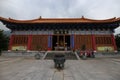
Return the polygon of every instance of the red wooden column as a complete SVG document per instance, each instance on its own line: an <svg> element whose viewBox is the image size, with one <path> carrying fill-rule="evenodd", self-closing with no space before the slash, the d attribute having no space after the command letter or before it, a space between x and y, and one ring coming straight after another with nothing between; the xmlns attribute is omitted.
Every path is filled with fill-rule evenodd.
<svg viewBox="0 0 120 80"><path fill-rule="evenodd" d="M27 50L31 50L31 46L32 40L32 35L29 35L28 38Z"/></svg>
<svg viewBox="0 0 120 80"><path fill-rule="evenodd" d="M96 51L96 45L95 36L96 35L92 34L92 46L94 51Z"/></svg>
<svg viewBox="0 0 120 80"><path fill-rule="evenodd" d="M12 50L12 46L14 37L14 35L12 35L10 36L9 45L9 50Z"/></svg>
<svg viewBox="0 0 120 80"><path fill-rule="evenodd" d="M113 46L114 46L114 50L117 51L117 48L114 35L112 33L111 37Z"/></svg>

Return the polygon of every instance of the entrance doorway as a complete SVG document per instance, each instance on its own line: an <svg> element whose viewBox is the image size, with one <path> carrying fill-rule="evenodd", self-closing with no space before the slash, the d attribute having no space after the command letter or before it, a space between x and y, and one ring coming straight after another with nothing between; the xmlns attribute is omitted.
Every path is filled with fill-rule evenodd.
<svg viewBox="0 0 120 80"><path fill-rule="evenodd" d="M70 35L53 35L52 44L52 50L69 50L70 48Z"/></svg>

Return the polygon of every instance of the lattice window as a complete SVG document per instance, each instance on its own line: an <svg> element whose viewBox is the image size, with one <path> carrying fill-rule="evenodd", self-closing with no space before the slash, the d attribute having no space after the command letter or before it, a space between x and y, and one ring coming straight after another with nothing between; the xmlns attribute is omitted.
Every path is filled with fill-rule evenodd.
<svg viewBox="0 0 120 80"><path fill-rule="evenodd" d="M98 36L95 38L96 42L97 45L102 44L112 44L112 41L110 36Z"/></svg>
<svg viewBox="0 0 120 80"><path fill-rule="evenodd" d="M92 39L91 35L76 35L75 38L75 49L81 49L81 48L84 44L86 47L86 49L92 49Z"/></svg>
<svg viewBox="0 0 120 80"><path fill-rule="evenodd" d="M28 36L26 35L14 35L13 44L14 45L26 45L28 42Z"/></svg>
<svg viewBox="0 0 120 80"><path fill-rule="evenodd" d="M48 36L46 35L33 35L32 38L32 46L31 44L32 50L46 50L48 46Z"/></svg>

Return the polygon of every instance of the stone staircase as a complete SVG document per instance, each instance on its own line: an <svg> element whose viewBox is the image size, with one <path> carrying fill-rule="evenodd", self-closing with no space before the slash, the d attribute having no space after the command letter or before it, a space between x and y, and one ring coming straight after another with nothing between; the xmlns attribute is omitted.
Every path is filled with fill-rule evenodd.
<svg viewBox="0 0 120 80"><path fill-rule="evenodd" d="M98 52L96 54L95 52L95 57L117 57L115 58L120 57L120 52L100 52L102 53Z"/></svg>
<svg viewBox="0 0 120 80"><path fill-rule="evenodd" d="M62 54L60 53L65 54L66 61L67 60L77 60L77 57L74 52L70 51L47 51L45 57L43 58L48 60L48 59L52 60L53 59L55 54Z"/></svg>

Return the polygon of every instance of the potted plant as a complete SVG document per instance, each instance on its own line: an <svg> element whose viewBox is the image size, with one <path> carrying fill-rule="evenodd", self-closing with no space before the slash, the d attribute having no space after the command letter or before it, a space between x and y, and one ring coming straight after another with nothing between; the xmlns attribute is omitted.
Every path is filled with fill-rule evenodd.
<svg viewBox="0 0 120 80"><path fill-rule="evenodd" d="M40 59L41 57L41 52L40 52L42 49L42 47L38 45L37 44L36 48L38 51L39 52L35 54L35 59Z"/></svg>
<svg viewBox="0 0 120 80"><path fill-rule="evenodd" d="M82 59L87 59L86 47L86 45L84 43L81 47L82 53L82 57L81 55Z"/></svg>

